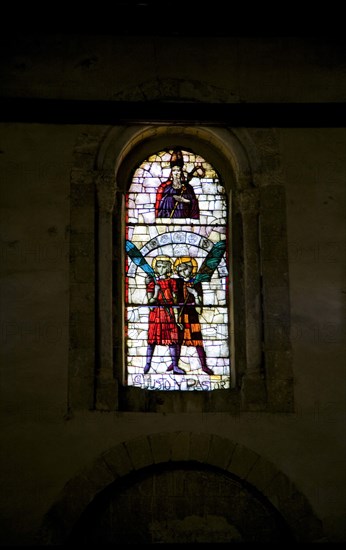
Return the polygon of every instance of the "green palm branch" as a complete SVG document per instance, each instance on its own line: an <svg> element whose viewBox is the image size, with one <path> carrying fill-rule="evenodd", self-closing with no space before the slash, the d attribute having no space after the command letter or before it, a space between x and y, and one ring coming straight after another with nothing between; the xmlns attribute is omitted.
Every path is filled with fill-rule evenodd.
<svg viewBox="0 0 346 550"><path fill-rule="evenodd" d="M198 271L195 278L194 283L195 284L198 282L209 282L215 270L218 266L225 252L226 248L226 241L222 240L214 244L213 246L205 258Z"/></svg>

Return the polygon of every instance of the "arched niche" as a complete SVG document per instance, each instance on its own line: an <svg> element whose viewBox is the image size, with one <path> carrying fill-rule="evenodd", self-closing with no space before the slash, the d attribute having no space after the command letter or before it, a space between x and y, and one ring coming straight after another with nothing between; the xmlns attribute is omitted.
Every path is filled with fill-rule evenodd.
<svg viewBox="0 0 346 550"><path fill-rule="evenodd" d="M293 384L291 366L290 327L285 196L284 186L279 175L278 147L275 133L270 129L265 131L177 125L131 125L110 128L88 146L88 155L77 152L75 167L72 171L71 194L81 201L72 201L71 212L72 254L71 279L74 293L80 295L87 282L96 299L89 303L87 316L75 309L76 300L71 301L70 407L102 410L128 410L166 412L263 410L288 412L293 410ZM123 207L124 195L134 167L150 153L177 142L182 146L190 147L206 157L218 171L230 196L232 205L230 230L233 288L232 346L236 372L236 385L227 395L214 393L206 397L197 392L185 399L178 395L162 396L129 391L123 384L124 355L122 310L124 269L123 224ZM81 248L90 250L89 258L77 257ZM84 203L89 221L81 222ZM90 337L83 341L83 332Z"/></svg>
<svg viewBox="0 0 346 550"><path fill-rule="evenodd" d="M154 433L123 442L106 451L66 484L59 497L45 516L38 538L40 544L65 544L69 542L86 542L88 533L91 541L104 529L104 539L100 538L103 543L112 543L112 528L122 540L129 528L133 529L132 542L181 542L174 539L174 526L184 542L320 542L325 540L320 521L315 515L308 501L291 480L272 463L245 446L214 434L178 431Z"/></svg>

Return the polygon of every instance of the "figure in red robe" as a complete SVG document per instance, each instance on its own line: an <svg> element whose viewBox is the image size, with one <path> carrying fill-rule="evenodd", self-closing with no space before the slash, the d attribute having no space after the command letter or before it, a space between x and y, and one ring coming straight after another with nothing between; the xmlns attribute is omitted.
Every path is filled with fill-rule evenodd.
<svg viewBox="0 0 346 550"><path fill-rule="evenodd" d="M156 345L168 345L172 361L172 369L174 374L185 374L184 370L178 367L179 355L179 344L178 327L175 319L173 307L177 300L177 280L170 278L173 270L171 257L165 256L159 256L153 259L152 266L156 275L155 280L149 276L147 280L147 292L148 302L150 306L148 333L148 344L146 356L146 364L144 368L144 374L148 373L151 367L151 362Z"/></svg>

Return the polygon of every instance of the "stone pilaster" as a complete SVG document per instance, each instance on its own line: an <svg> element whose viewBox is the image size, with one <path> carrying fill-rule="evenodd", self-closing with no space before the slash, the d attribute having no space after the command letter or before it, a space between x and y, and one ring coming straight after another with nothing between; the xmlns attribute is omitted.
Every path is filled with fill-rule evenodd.
<svg viewBox="0 0 346 550"><path fill-rule="evenodd" d="M118 397L117 392L117 383L114 377L113 366L113 329L112 306L112 212L115 207L116 187L114 173L107 171L97 171L95 175L95 181L98 209L97 256L98 260L97 265L97 306L98 346L96 388L96 409L101 410L116 410Z"/></svg>
<svg viewBox="0 0 346 550"><path fill-rule="evenodd" d="M260 259L259 214L259 193L257 188L244 190L237 197L238 207L242 216L244 251L244 285L245 307L246 353L246 371L242 380L242 397L244 409L255 410L262 410L266 403L266 392L262 361L263 361L262 345L263 339L262 308L262 299Z"/></svg>

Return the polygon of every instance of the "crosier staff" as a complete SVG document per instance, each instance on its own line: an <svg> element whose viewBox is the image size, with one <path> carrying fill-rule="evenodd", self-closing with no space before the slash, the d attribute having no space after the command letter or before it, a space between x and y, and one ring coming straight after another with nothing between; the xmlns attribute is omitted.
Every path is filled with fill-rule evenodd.
<svg viewBox="0 0 346 550"><path fill-rule="evenodd" d="M225 252L226 248L226 240L222 240L214 244L203 261L193 281L193 286L200 282L209 282L215 270L218 266ZM183 311L188 299L188 294L179 312L178 316L179 324L181 320Z"/></svg>
<svg viewBox="0 0 346 550"><path fill-rule="evenodd" d="M178 322L183 325L183 330L179 344L179 357L183 345L188 347L192 346L196 348L196 351L201 364L202 371L209 375L214 375L213 370L208 366L206 352L204 347L202 331L199 317L202 312L203 302L203 295L202 282L210 281L213 274L220 262L226 249L226 241L224 240L214 244L208 253L197 274L197 262L195 257L189 256L182 256L176 259L174 263L174 269L181 280L178 286L178 298L180 305L180 309L178 313ZM167 370L172 370L173 364Z"/></svg>
<svg viewBox="0 0 346 550"><path fill-rule="evenodd" d="M186 180L188 184L197 172L200 176L205 176L205 171L203 167L199 164L198 166L192 169L187 175L187 176ZM170 218L172 218L179 202L182 202L176 199L175 198L176 201L170 215ZM183 200L183 194L186 189L186 188L183 182L181 189L179 197Z"/></svg>

